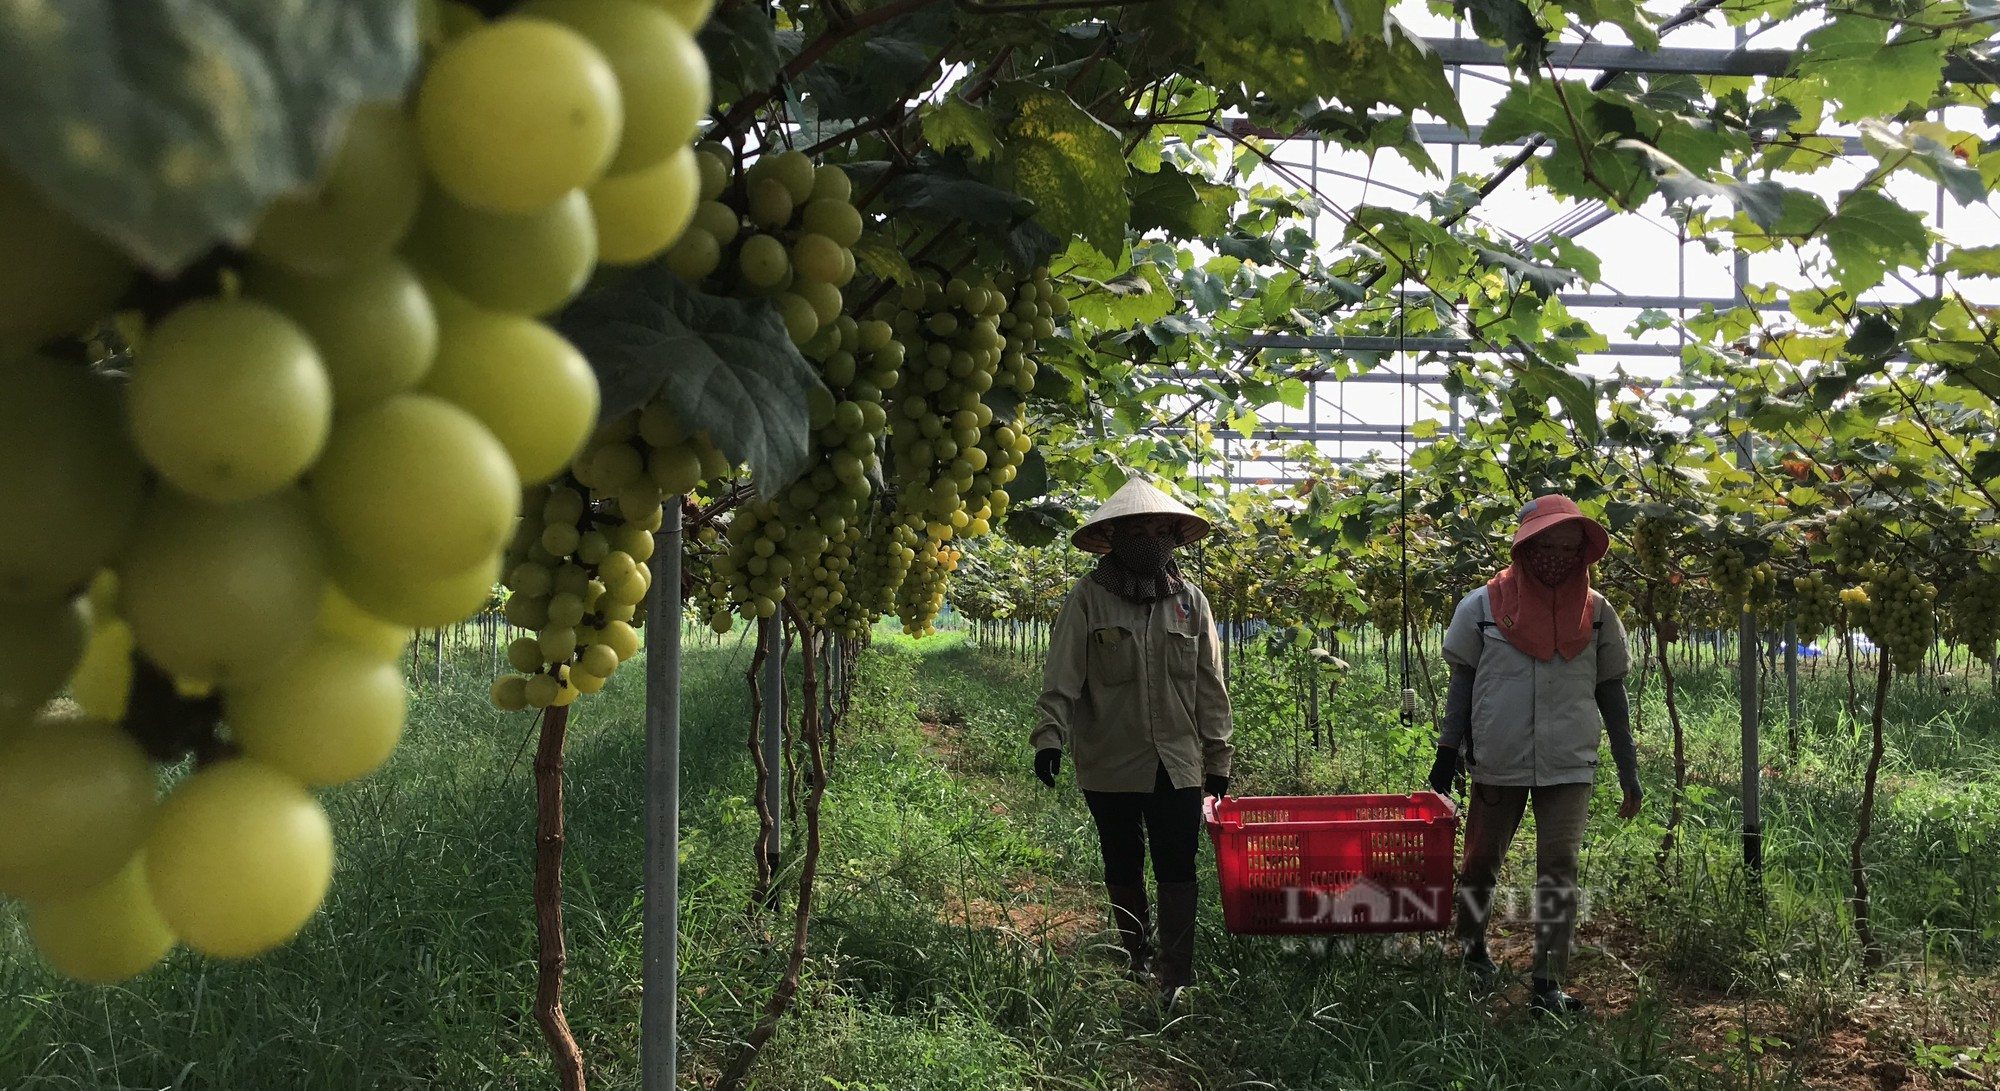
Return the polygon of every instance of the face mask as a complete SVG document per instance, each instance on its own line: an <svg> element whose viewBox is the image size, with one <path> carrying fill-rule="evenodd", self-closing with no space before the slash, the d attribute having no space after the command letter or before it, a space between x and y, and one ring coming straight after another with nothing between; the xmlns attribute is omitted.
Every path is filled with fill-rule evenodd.
<svg viewBox="0 0 2000 1091"><path fill-rule="evenodd" d="M1116 527L1110 539L1110 553L1122 566L1139 575L1155 575L1164 573L1176 544L1172 536L1133 532Z"/></svg>
<svg viewBox="0 0 2000 1091"><path fill-rule="evenodd" d="M1550 587L1557 587L1570 580L1582 566L1581 555L1578 551L1553 551L1531 545L1522 551L1521 558L1528 570L1537 580Z"/></svg>

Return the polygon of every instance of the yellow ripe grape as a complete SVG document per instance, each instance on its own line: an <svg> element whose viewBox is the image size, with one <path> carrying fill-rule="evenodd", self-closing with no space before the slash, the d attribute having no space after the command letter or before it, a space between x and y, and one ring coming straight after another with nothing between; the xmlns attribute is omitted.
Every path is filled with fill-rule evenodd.
<svg viewBox="0 0 2000 1091"><path fill-rule="evenodd" d="M606 177L589 188L589 207L595 222L602 261L612 264L634 264L647 261L675 243L691 223L698 196L699 179L694 150L684 146L649 167ZM634 0L612 0L619 3L630 3Z"/></svg>
<svg viewBox="0 0 2000 1091"><path fill-rule="evenodd" d="M580 521L586 509L586 501L580 493L573 489L558 485L550 491L541 513L543 523L549 525L560 524L574 526Z"/></svg>
<svg viewBox="0 0 2000 1091"><path fill-rule="evenodd" d="M620 659L615 649L603 643L599 643L591 646L585 650L579 662L582 671L602 679L608 678L618 667Z"/></svg>
<svg viewBox="0 0 2000 1091"><path fill-rule="evenodd" d="M42 602L0 603L0 663L6 666L0 673L0 723L25 721L62 688L76 669L91 637L86 600L80 596L71 599Z"/></svg>
<svg viewBox="0 0 2000 1091"><path fill-rule="evenodd" d="M477 29L445 47L432 62L417 92L416 117L420 149L435 181L463 203L493 212L524 213L548 206L572 190L586 187L603 174L618 145L624 117L616 77L602 53L573 30L541 19L509 18Z"/></svg>
<svg viewBox="0 0 2000 1091"><path fill-rule="evenodd" d="M423 389L473 414L505 448L520 482L534 484L555 477L579 451L595 425L599 407L597 378L586 360L565 338L543 323L516 315L490 314L449 316L442 326L438 356Z"/></svg>
<svg viewBox="0 0 2000 1091"><path fill-rule="evenodd" d="M635 628L628 623L608 620L603 627L601 646L607 646L614 652L620 662L630 659L636 654L640 646L639 636Z"/></svg>
<svg viewBox="0 0 2000 1091"><path fill-rule="evenodd" d="M398 104L370 104L357 107L349 116L340 147L321 181L308 192L277 198L267 205L250 244L250 252L305 275L333 275L391 254L406 234L418 210L424 192L424 174L414 125Z"/></svg>
<svg viewBox="0 0 2000 1091"><path fill-rule="evenodd" d="M155 815L153 766L135 741L112 723L73 716L47 716L33 722L0 747L0 894L34 901L80 894L114 876L145 838Z"/></svg>
<svg viewBox="0 0 2000 1091"><path fill-rule="evenodd" d="M396 660L402 656L413 636L411 629L372 616L355 604L336 584L328 582L322 595L316 631L362 649L380 660Z"/></svg>
<svg viewBox="0 0 2000 1091"><path fill-rule="evenodd" d="M459 622L479 612L489 601L500 572L501 556L497 553L463 570L440 577L410 577L345 560L335 576L343 592L371 614L411 628L442 628Z"/></svg>
<svg viewBox="0 0 2000 1091"><path fill-rule="evenodd" d="M570 687L580 694L593 694L601 691L607 681L605 677L580 669L571 670L569 677Z"/></svg>
<svg viewBox="0 0 2000 1091"><path fill-rule="evenodd" d="M710 78L707 60L690 30L668 14L634 0L531 0L516 10L518 15L551 19L578 32L600 51L614 74L623 108L623 124L617 149L607 173L620 174L652 167L670 154L687 147L709 106Z"/></svg>
<svg viewBox="0 0 2000 1091"><path fill-rule="evenodd" d="M29 355L0 366L0 517L0 599L51 599L71 593L90 580L126 542L138 512L144 476L140 459L127 443L113 387L80 368Z"/></svg>
<svg viewBox="0 0 2000 1091"><path fill-rule="evenodd" d="M540 670L543 665L539 642L534 637L524 636L512 641L507 648L506 657L510 666L523 674L530 674Z"/></svg>
<svg viewBox="0 0 2000 1091"><path fill-rule="evenodd" d="M748 284L757 288L774 289L782 285L790 274L789 257L782 243L772 236L760 234L745 240L738 254L738 270Z"/></svg>
<svg viewBox="0 0 2000 1091"><path fill-rule="evenodd" d="M116 723L126 717L133 674L132 654L135 642L130 626L119 618L102 619L93 627L83 655L69 681L71 696L84 715Z"/></svg>
<svg viewBox="0 0 2000 1091"><path fill-rule="evenodd" d="M580 691L573 686L564 682L559 682L555 698L551 702L550 707L565 707L573 703Z"/></svg>
<svg viewBox="0 0 2000 1091"><path fill-rule="evenodd" d="M613 528L606 534L614 548L631 556L634 561L642 563L651 559L656 546L655 538L651 531L627 524Z"/></svg>
<svg viewBox="0 0 2000 1091"><path fill-rule="evenodd" d="M580 542L580 534L574 525L560 524L546 526L540 540L544 549L554 556L563 557L572 554Z"/></svg>
<svg viewBox="0 0 2000 1091"><path fill-rule="evenodd" d="M563 686L555 677L545 674L537 674L525 680L524 695L528 706L537 709L549 707L559 699Z"/></svg>
<svg viewBox="0 0 2000 1091"><path fill-rule="evenodd" d="M328 818L312 795L294 779L251 758L235 758L200 770L180 784L161 806L158 821L146 844L147 881L155 904L168 926L194 949L219 958L248 958L288 942L317 910L331 881L333 842Z"/></svg>
<svg viewBox="0 0 2000 1091"><path fill-rule="evenodd" d="M0 358L9 357L59 334L79 332L111 307L131 277L132 265L116 248L46 204L30 183L10 170L0 169Z"/></svg>
<svg viewBox="0 0 2000 1091"><path fill-rule="evenodd" d="M800 295L789 292L781 292L773 300L794 345L803 345L812 339L821 326L820 318L812 302Z"/></svg>
<svg viewBox="0 0 2000 1091"><path fill-rule="evenodd" d="M219 503L260 497L292 483L312 464L325 443L332 416L332 393L328 375L305 331L273 307L249 300L204 299L183 306L153 328L137 355L129 390L129 412L133 437L142 455L164 478L187 493Z"/></svg>
<svg viewBox="0 0 2000 1091"><path fill-rule="evenodd" d="M698 283L713 273L721 264L721 248L712 234L695 226L689 226L667 252L665 259L668 266L680 279L692 285Z"/></svg>
<svg viewBox="0 0 2000 1091"><path fill-rule="evenodd" d="M250 756L310 786L337 785L367 775L388 760L402 736L408 709L398 660L387 660L335 639L321 638L288 660L279 671L249 686L225 691L224 715L233 740Z"/></svg>
<svg viewBox="0 0 2000 1091"><path fill-rule="evenodd" d="M544 662L553 665L566 663L574 656L577 646L577 636L575 628L548 628L541 631L537 638Z"/></svg>
<svg viewBox="0 0 2000 1091"><path fill-rule="evenodd" d="M852 194L852 181L844 169L835 164L827 164L815 168L811 198L848 202Z"/></svg>
<svg viewBox="0 0 2000 1091"><path fill-rule="evenodd" d="M520 711L528 706L526 689L528 680L520 675L509 674L496 680L490 690L489 698L495 708L504 712Z"/></svg>
<svg viewBox="0 0 2000 1091"><path fill-rule="evenodd" d="M312 340L331 385L334 410L349 413L416 385L430 367L437 345L438 323L431 301L416 275L398 259L385 257L362 261L343 273L326 276L303 276L267 262L253 263L245 273L247 293L273 306L297 323Z"/></svg>
<svg viewBox="0 0 2000 1091"><path fill-rule="evenodd" d="M581 189L568 191L542 207L524 213L494 213L465 205L441 190L433 190L425 202L406 250L470 302L487 309L535 317L558 309L582 289L598 259L600 243L589 201Z"/></svg>
<svg viewBox="0 0 2000 1091"><path fill-rule="evenodd" d="M705 143L694 147L700 183L698 200L711 202L719 200L726 188L733 169L733 158L727 146L713 143Z"/></svg>
<svg viewBox="0 0 2000 1091"><path fill-rule="evenodd" d="M63 976L88 984L112 985L134 978L154 966L170 952L177 940L154 905L146 881L144 850L140 850L109 880L77 894L28 904L26 919L29 935L45 961Z"/></svg>
<svg viewBox="0 0 2000 1091"><path fill-rule="evenodd" d="M715 238L719 246L726 246L734 242L741 230L740 219L736 211L727 205L715 200L705 200L698 203L690 228L705 231Z"/></svg>
<svg viewBox="0 0 2000 1091"><path fill-rule="evenodd" d="M601 447L591 459L594 479L594 487L606 494L616 494L642 477L645 471L643 455L629 443L619 442Z"/></svg>
<svg viewBox="0 0 2000 1091"><path fill-rule="evenodd" d="M760 173L778 180L784 184L795 204L803 204L814 195L816 169L810 158L800 151L788 149L758 161L754 168Z"/></svg>
<svg viewBox="0 0 2000 1091"><path fill-rule="evenodd" d="M780 229L789 223L794 211L794 202L791 194L782 181L766 176L754 176L747 186L747 212L752 223L766 230Z"/></svg>
<svg viewBox="0 0 2000 1091"><path fill-rule="evenodd" d="M560 592L551 597L549 605L549 625L558 628L573 628L580 623L585 612L585 605L582 595L567 592Z"/></svg>
<svg viewBox="0 0 2000 1091"><path fill-rule="evenodd" d="M409 578L453 576L490 559L509 539L520 502L520 481L506 448L478 419L449 401L427 394L399 394L339 422L312 476L311 491L322 522L349 559Z"/></svg>
<svg viewBox="0 0 2000 1091"><path fill-rule="evenodd" d="M824 327L835 321L842 313L843 297L839 289L828 283L803 282L795 286L796 293L807 301L813 309L819 326Z"/></svg>
<svg viewBox="0 0 2000 1091"><path fill-rule="evenodd" d="M134 540L120 565L121 606L141 652L180 679L234 685L269 673L311 637L326 581L320 534L302 495L293 490L235 504L210 504L162 488L150 499Z"/></svg>
<svg viewBox="0 0 2000 1091"><path fill-rule="evenodd" d="M790 253L790 261L801 280L822 284L829 284L838 278L842 270L841 246L825 235L816 233L806 233L793 244Z"/></svg>
<svg viewBox="0 0 2000 1091"><path fill-rule="evenodd" d="M807 232L820 235L842 248L852 247L861 239L864 225L861 213L844 199L817 197L806 204L802 217L802 227Z"/></svg>

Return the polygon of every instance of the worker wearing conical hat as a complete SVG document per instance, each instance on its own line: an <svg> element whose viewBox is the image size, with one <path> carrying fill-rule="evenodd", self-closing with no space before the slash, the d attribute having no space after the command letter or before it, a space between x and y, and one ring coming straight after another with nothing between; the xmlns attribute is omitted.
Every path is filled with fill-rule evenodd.
<svg viewBox="0 0 2000 1091"><path fill-rule="evenodd" d="M1484 978L1499 972L1484 943L1498 873L1529 801L1536 814L1538 875L1533 910L1535 928L1531 1004L1536 1012L1575 1012L1583 1005L1562 989L1578 907L1578 861L1603 737L1608 736L1622 791L1621 819L1637 815L1641 798L1624 681L1630 665L1626 634L1616 611L1590 584L1590 567L1608 550L1608 532L1564 496L1544 495L1523 506L1508 567L1459 603L1442 645L1451 676L1438 753L1429 780L1434 791L1445 792L1461 762L1469 771L1470 797L1459 883L1456 932L1466 965Z"/></svg>
<svg viewBox="0 0 2000 1091"><path fill-rule="evenodd" d="M1204 794L1226 794L1233 754L1230 701L1223 681L1218 634L1208 601L1175 564L1174 550L1208 534L1209 522L1153 485L1134 478L1073 533L1073 545L1103 558L1091 574L1076 583L1053 627L1034 734L1036 775L1054 787L1066 748L1098 829L1111 912L1135 974L1152 972L1168 1003L1190 979L1198 894L1196 858ZM1143 871L1148 844L1158 891L1159 946L1156 954L1149 933L1149 906Z"/></svg>

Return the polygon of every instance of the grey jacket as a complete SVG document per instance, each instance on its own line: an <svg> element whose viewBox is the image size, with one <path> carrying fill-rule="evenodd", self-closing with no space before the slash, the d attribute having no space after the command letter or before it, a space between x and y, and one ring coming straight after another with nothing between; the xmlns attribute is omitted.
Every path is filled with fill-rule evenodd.
<svg viewBox="0 0 2000 1091"><path fill-rule="evenodd" d="M1485 585L1462 599L1447 631L1442 651L1449 662L1475 670L1467 766L1475 782L1500 786L1533 786L1594 781L1603 731L1595 694L1598 683L1624 678L1631 668L1627 634L1615 610L1595 589L1591 593L1595 609L1596 639L1574 659L1540 662L1513 647L1492 617Z"/></svg>

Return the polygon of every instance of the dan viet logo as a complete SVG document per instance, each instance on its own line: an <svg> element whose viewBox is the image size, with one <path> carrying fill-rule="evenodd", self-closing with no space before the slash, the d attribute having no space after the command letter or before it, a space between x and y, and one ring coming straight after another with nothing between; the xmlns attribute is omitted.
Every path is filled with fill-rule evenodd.
<svg viewBox="0 0 2000 1091"><path fill-rule="evenodd" d="M1577 922L1589 920L1589 892L1583 887L1510 889L1500 887L1483 894L1460 890L1454 900L1450 886L1386 888L1365 877L1339 889L1293 886L1283 889L1285 925L1318 924L1440 926L1447 923L1455 900L1463 909L1501 923L1536 923L1557 920L1568 902L1575 902Z"/></svg>

